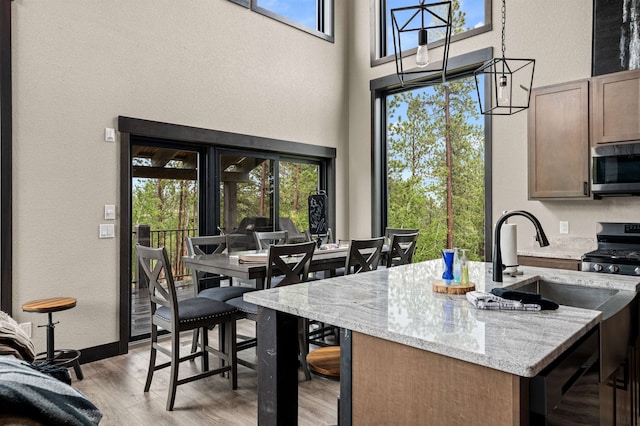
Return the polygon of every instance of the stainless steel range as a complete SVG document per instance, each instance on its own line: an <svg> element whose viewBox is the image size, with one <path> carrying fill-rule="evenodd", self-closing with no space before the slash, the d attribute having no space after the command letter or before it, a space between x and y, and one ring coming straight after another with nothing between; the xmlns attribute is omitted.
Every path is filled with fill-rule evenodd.
<svg viewBox="0 0 640 426"><path fill-rule="evenodd" d="M597 249L582 256L582 265L581 270L586 271L604 273L610 273L624 275L640 275L640 223L616 223L600 222L600 230L597 234Z"/></svg>

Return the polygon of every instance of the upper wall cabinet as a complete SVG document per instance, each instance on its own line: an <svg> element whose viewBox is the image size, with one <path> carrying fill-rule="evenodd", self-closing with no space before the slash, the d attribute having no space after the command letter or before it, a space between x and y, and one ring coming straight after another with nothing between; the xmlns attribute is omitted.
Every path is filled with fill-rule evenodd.
<svg viewBox="0 0 640 426"><path fill-rule="evenodd" d="M592 88L592 145L640 140L640 68L632 71L627 71L591 78Z"/></svg>
<svg viewBox="0 0 640 426"><path fill-rule="evenodd" d="M538 88L532 91L530 106L528 113L528 191L529 199L564 199L589 198L589 80L579 81Z"/></svg>

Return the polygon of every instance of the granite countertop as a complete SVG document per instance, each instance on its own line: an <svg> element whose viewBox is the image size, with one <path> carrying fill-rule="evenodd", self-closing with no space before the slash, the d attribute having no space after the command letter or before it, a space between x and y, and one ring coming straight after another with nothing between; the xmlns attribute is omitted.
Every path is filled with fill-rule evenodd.
<svg viewBox="0 0 640 426"><path fill-rule="evenodd" d="M285 287L247 293L244 297L247 301L276 310L324 322L365 334L521 376L533 377L601 321L601 312L565 306L553 311L497 311L477 310L467 301L466 296L435 293L431 288L442 272L440 259L376 271L303 283ZM634 291L640 288L638 278L617 276L615 282L594 273L530 267L519 267L523 274L514 278L505 276L503 284L491 281L491 263L470 262L470 279L480 291L488 291L492 288L523 284L541 278L558 282L573 283L589 287L605 287Z"/></svg>
<svg viewBox="0 0 640 426"><path fill-rule="evenodd" d="M565 237L563 238L554 238L550 239L550 245L546 247L541 247L537 244L533 244L529 246L518 247L517 254L521 256L526 256L577 260L581 260L582 255L588 252L596 249L596 243L594 239L590 238L573 238Z"/></svg>

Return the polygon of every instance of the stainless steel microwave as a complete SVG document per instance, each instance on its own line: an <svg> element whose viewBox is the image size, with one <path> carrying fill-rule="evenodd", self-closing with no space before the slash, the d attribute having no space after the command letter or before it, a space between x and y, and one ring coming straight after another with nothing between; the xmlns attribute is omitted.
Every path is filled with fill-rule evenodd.
<svg viewBox="0 0 640 426"><path fill-rule="evenodd" d="M640 143L634 143L630 144L619 144L594 147L592 150L592 176L591 191L595 198L599 198L607 196L629 196L640 195Z"/></svg>

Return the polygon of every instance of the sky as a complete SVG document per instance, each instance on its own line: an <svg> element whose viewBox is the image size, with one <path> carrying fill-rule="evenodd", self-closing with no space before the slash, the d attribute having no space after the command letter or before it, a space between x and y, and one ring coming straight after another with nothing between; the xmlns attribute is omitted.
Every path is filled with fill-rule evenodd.
<svg viewBox="0 0 640 426"><path fill-rule="evenodd" d="M280 15L301 23L311 28L315 28L316 24L316 4L317 0L257 0L258 6L274 12ZM466 25L469 29L484 25L484 0L460 0L461 8L466 14ZM419 0L387 0L388 9L407 6L414 6L419 4Z"/></svg>
<svg viewBox="0 0 640 426"><path fill-rule="evenodd" d="M280 15L293 20L313 29L316 29L316 4L317 0L257 0L258 6L276 13Z"/></svg>

